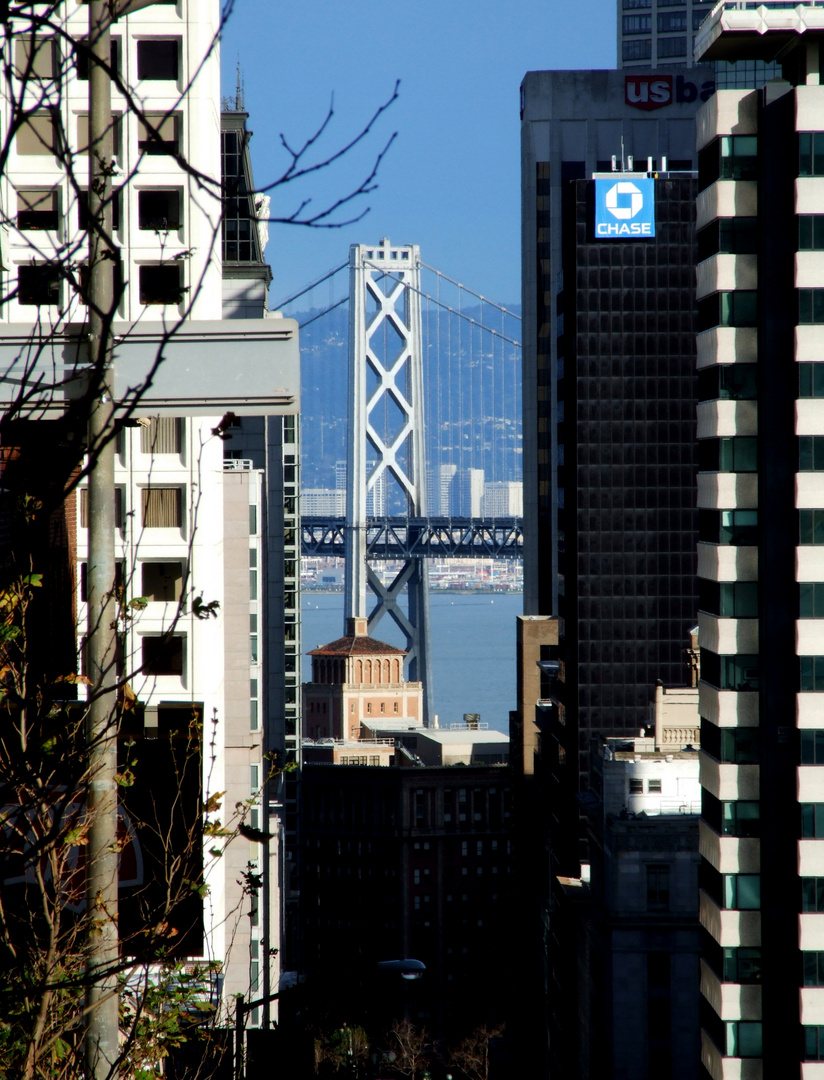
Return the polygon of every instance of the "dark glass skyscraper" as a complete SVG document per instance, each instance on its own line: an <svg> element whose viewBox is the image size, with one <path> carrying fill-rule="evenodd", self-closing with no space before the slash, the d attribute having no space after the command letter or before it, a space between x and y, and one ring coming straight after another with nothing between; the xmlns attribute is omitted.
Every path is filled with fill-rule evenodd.
<svg viewBox="0 0 824 1080"><path fill-rule="evenodd" d="M630 184L639 174L612 174L604 181L578 180L567 185L563 197L563 286L557 297L558 554L561 682L555 731L557 791L564 794L555 812L568 817L552 847L558 855L558 872L577 875L577 793L587 790L591 734L638 734L647 722L651 689L658 678L670 685L684 682L683 650L698 607L694 555L697 535L695 409L698 388L695 366L696 304L694 294L696 180L686 175L654 179L655 237L597 240L593 234L594 184Z"/></svg>

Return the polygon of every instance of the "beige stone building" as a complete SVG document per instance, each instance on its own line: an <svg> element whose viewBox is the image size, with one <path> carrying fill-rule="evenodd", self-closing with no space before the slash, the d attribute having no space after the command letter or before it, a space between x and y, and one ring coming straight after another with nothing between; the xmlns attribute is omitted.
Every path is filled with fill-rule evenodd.
<svg viewBox="0 0 824 1080"><path fill-rule="evenodd" d="M304 737L311 739L360 739L362 721L383 717L390 719L405 719L413 723L419 722L422 715L422 683L405 681L403 671L405 651L369 637L366 618L349 618L347 622L347 635L309 652L312 665L312 679L303 686Z"/></svg>

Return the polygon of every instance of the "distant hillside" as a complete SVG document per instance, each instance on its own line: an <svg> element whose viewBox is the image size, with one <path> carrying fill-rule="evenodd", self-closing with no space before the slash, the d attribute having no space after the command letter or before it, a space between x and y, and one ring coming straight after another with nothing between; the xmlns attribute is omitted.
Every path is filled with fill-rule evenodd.
<svg viewBox="0 0 824 1080"><path fill-rule="evenodd" d="M521 480L521 424L520 349L473 328L464 319L424 310L424 381L427 404L427 459L434 472L441 463L453 463L459 468L484 468L487 480ZM346 457L347 368L348 362L348 306L343 306L301 329L302 425L302 487L335 487L335 462ZM495 330L514 340L520 340L519 320L498 314L490 321L490 308L484 308L484 317ZM374 420L387 434L396 430L399 420L390 414ZM303 324L321 309L289 314ZM462 309L465 317L479 321L480 307ZM511 310L520 315L520 305L511 305ZM395 347L393 342L386 341L387 353Z"/></svg>

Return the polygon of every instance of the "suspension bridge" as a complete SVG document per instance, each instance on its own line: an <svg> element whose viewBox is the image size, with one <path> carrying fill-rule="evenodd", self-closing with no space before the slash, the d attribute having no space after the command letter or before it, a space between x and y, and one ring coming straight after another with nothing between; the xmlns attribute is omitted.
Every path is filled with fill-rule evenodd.
<svg viewBox="0 0 824 1080"><path fill-rule="evenodd" d="M345 406L346 458L341 457L342 415L303 425L304 509L302 517L302 554L345 557L345 616L367 616L370 635L386 613L406 638L407 677L424 683L424 723L430 723L432 683L429 656L429 559L515 559L521 556L520 316L423 263L416 245L393 245L385 238L379 245L352 245L349 260L278 305L283 310L309 298L309 311L300 318L304 382L312 353L324 357L316 390ZM348 305L346 385L329 369L328 358L336 346L343 360L342 313ZM320 499L321 488L307 489L306 478L331 473L330 452L335 464L336 488ZM388 585L371 564L379 560L400 563ZM347 270L349 287L342 298L334 298L333 288ZM324 287L329 293L323 306L315 299ZM311 458L327 463L318 470Z"/></svg>

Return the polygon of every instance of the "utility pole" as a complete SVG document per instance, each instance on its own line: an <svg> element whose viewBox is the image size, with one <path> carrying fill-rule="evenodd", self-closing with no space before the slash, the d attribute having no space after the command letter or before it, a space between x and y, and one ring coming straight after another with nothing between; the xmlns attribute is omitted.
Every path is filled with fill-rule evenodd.
<svg viewBox="0 0 824 1080"><path fill-rule="evenodd" d="M87 648L91 700L86 719L88 844L86 848L86 1010L85 1059L88 1080L116 1080L119 1045L117 966L119 957L118 906L117 791L116 650L114 432L111 323L114 307L111 173L113 154L110 57L112 11L108 0L91 0L89 7L89 192L88 341L93 393L88 427L89 479L89 528Z"/></svg>

